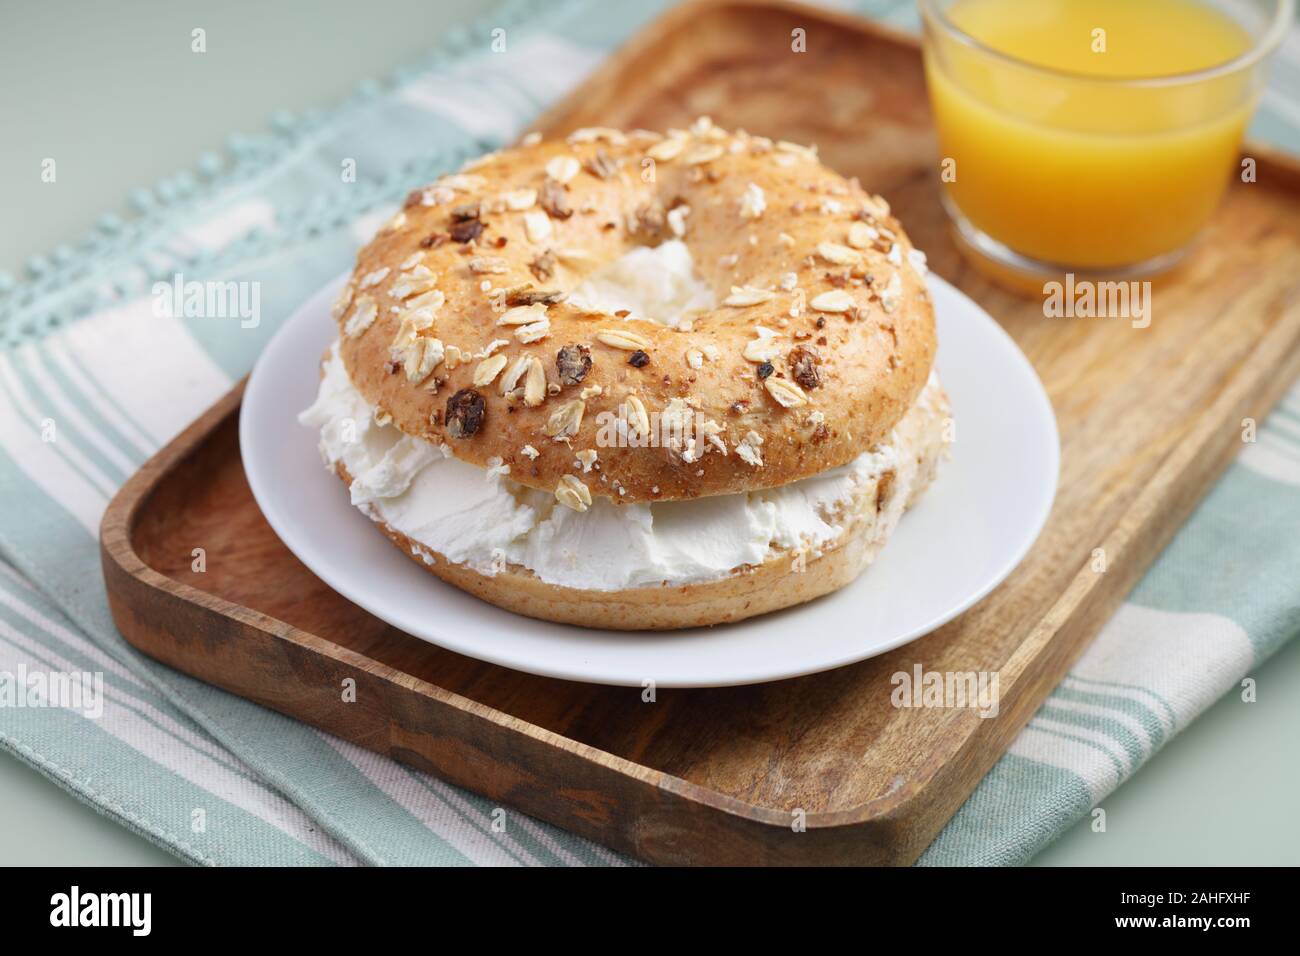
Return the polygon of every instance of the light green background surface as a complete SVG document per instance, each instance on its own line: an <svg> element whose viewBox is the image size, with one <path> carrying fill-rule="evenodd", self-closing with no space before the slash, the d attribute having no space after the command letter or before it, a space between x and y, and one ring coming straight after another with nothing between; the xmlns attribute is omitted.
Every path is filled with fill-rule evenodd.
<svg viewBox="0 0 1300 956"><path fill-rule="evenodd" d="M219 147L231 131L257 131L271 111L327 104L357 83L423 51L451 24L466 21L491 5L422 0L285 2L162 0L96 2L8 5L0 32L0 224L0 269L17 272L28 257L79 236L106 210L124 211L130 190L192 165L202 151ZM1106 801L1107 831L1095 834L1084 820L1037 858L1039 864L1293 864L1300 831L1295 801L1300 785L1295 736L1300 726L1300 642L1294 642L1256 672L1259 702L1246 705L1235 695L1224 698ZM0 758L0 864L174 864L175 858L119 827L6 755ZM207 30L208 53L190 53L190 33L196 26ZM56 184L40 182L41 161L50 156L59 164Z"/></svg>

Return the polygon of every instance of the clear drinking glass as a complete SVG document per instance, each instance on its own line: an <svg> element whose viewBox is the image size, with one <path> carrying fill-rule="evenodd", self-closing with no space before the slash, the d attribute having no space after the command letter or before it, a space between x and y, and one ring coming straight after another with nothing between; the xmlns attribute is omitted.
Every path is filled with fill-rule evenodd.
<svg viewBox="0 0 1300 956"><path fill-rule="evenodd" d="M1049 17L1075 0L996 0L919 0L924 22L924 59L940 150L945 205L963 246L990 265L1021 276L1058 275L1067 271L1115 276L1148 275L1176 263L1213 214L1237 166L1242 138L1263 88L1265 63L1293 21L1295 0L1128 0L1136 9L1164 19L1151 23L1145 50L1107 48L1104 3L1073 10L1086 20L1068 25L1070 36L1056 36L1055 20L1027 24L1040 30L1031 55L1024 59L998 49L1016 45L981 40L958 25L958 20L980 34L1017 33L1030 18ZM1077 44L1086 44L1087 54L1127 56L1105 65L1157 62L1217 49L1230 39L1241 51L1224 61L1192 71L1142 75L1097 75ZM1207 29L1199 17L1223 14L1242 31ZM1043 64L1060 42L1060 63ZM1092 16L1098 24L1077 35Z"/></svg>

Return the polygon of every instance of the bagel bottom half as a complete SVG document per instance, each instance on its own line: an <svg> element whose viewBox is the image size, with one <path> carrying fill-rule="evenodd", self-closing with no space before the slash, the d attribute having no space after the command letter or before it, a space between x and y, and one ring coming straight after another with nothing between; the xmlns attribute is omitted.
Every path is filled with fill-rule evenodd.
<svg viewBox="0 0 1300 956"><path fill-rule="evenodd" d="M491 604L528 617L594 628L625 630L668 630L732 622L804 603L837 590L852 582L879 554L901 518L929 486L946 451L944 432L948 411L946 395L936 386L911 408L895 428L892 443L897 454L897 465L860 486L856 496L834 516L842 532L830 543L811 553L776 548L762 564L743 566L718 579L682 584L668 583L615 590L583 589L548 583L523 566L508 563L494 574L484 574L464 564L457 564L393 528L370 510L362 508L404 554L435 576ZM341 461L333 469L347 487L354 481Z"/></svg>

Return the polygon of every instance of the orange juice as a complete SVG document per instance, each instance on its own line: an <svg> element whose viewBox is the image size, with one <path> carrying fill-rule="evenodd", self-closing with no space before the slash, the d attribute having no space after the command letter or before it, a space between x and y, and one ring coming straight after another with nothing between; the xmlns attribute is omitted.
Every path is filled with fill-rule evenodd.
<svg viewBox="0 0 1300 956"><path fill-rule="evenodd" d="M1248 52L1254 41L1233 19L1199 0L958 0L941 8L955 31L946 34L927 22L926 67L949 201L970 225L1015 253L1041 263L1103 270L1157 261L1183 248L1209 219L1227 185L1257 93L1248 71L1213 70Z"/></svg>

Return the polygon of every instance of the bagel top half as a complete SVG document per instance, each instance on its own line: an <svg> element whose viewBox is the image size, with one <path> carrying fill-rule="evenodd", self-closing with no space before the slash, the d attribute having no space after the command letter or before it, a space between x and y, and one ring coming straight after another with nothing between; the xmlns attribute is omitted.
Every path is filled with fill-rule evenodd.
<svg viewBox="0 0 1300 956"><path fill-rule="evenodd" d="M343 360L355 386L383 421L448 448L459 459L484 467L508 465L510 478L584 510L591 495L627 502L693 498L780 486L846 463L885 439L927 382L936 345L932 307L909 241L884 201L821 165L813 149L719 128L702 118L688 130L657 133L584 128L557 142L536 140L485 157L409 196L402 210L360 251L354 273L335 306ZM654 246L677 237L690 248L697 276L713 290L717 307L678 327L583 311L565 300L570 289L635 246ZM625 442L598 441L604 411L625 422ZM575 456L595 451L594 467L575 469ZM649 433L670 436L646 445Z"/></svg>

